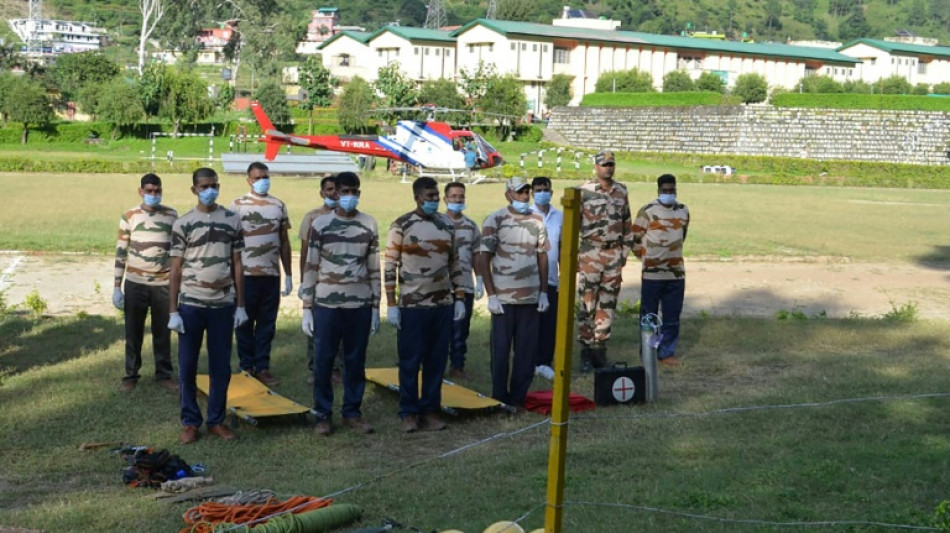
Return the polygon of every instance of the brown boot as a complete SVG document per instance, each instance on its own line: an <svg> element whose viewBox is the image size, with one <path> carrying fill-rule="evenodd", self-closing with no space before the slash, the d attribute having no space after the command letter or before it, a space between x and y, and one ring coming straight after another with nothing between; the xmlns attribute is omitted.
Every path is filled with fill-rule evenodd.
<svg viewBox="0 0 950 533"><path fill-rule="evenodd" d="M159 386L171 392L178 392L179 388L178 384L171 379L164 379L157 382Z"/></svg>
<svg viewBox="0 0 950 533"><path fill-rule="evenodd" d="M280 381L267 370L262 370L254 375L256 379L257 379L268 387L272 387L277 385Z"/></svg>
<svg viewBox="0 0 950 533"><path fill-rule="evenodd" d="M195 442L199 437L199 429L194 426L187 425L182 427L182 431L179 437L179 442L184 445L190 444Z"/></svg>
<svg viewBox="0 0 950 533"><path fill-rule="evenodd" d="M223 424L217 424L219 425L212 426L208 428L208 433L216 436L225 441L231 441L237 439L238 435L230 429Z"/></svg>
<svg viewBox="0 0 950 533"><path fill-rule="evenodd" d="M359 433L365 434L369 434L374 432L374 428L360 417L353 418L343 418L343 425Z"/></svg>
<svg viewBox="0 0 950 533"><path fill-rule="evenodd" d="M419 421L417 416L412 414L406 415L403 419L403 431L407 433L415 432L419 430Z"/></svg>
<svg viewBox="0 0 950 533"><path fill-rule="evenodd" d="M133 379L128 380L123 380L120 386L120 390L123 392L129 392L133 391L136 387L137 381Z"/></svg>
<svg viewBox="0 0 950 533"><path fill-rule="evenodd" d="M446 429L447 425L437 413L428 413L423 415L421 427L425 430L430 431L437 431Z"/></svg>
<svg viewBox="0 0 950 533"><path fill-rule="evenodd" d="M328 436L332 434L332 427L331 422L329 418L325 418L317 421L314 431L319 435L324 436Z"/></svg>

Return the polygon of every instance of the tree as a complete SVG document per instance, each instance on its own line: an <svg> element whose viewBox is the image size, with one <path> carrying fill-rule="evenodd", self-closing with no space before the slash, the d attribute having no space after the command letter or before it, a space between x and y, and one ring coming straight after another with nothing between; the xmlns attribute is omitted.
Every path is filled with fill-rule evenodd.
<svg viewBox="0 0 950 533"><path fill-rule="evenodd" d="M53 112L44 87L37 82L23 77L18 77L11 80L7 85L8 92L3 98L3 111L9 121L23 123L23 131L21 137L21 143L26 144L28 139L29 125L33 124L39 127L44 127L50 123L53 117Z"/></svg>
<svg viewBox="0 0 950 533"><path fill-rule="evenodd" d="M696 90L694 82L687 72L680 70L675 70L666 74L663 79L663 92L687 92Z"/></svg>
<svg viewBox="0 0 950 533"><path fill-rule="evenodd" d="M97 117L113 125L111 137L114 141L121 128L130 126L144 119L146 115L138 91L138 87L133 83L125 79L117 78L101 86L101 94L96 110Z"/></svg>
<svg viewBox="0 0 950 533"><path fill-rule="evenodd" d="M492 85L498 78L498 74L494 64L490 64L480 60L475 69L469 70L462 67L459 68L460 77L459 84L469 109L475 109L479 104L484 95L490 90Z"/></svg>
<svg viewBox="0 0 950 533"><path fill-rule="evenodd" d="M404 107L413 106L418 102L418 92L414 82L403 73L398 62L392 61L388 65L379 68L377 80L373 85L374 89L382 96L382 106L386 108ZM390 118L394 116L391 112L384 115Z"/></svg>
<svg viewBox="0 0 950 533"><path fill-rule="evenodd" d="M163 0L138 0L139 10L142 15L138 53L138 68L139 74L143 73L146 53L145 46L148 39L153 32L164 13Z"/></svg>
<svg viewBox="0 0 950 533"><path fill-rule="evenodd" d="M754 73L749 73L738 76L736 83L732 90L732 94L739 97L743 103L756 103L765 101L768 95L768 85L766 79L761 75Z"/></svg>
<svg viewBox="0 0 950 533"><path fill-rule="evenodd" d="M851 10L849 15L839 26L839 38L844 41L848 41L870 35L872 32L870 25L868 22L862 5L855 5Z"/></svg>
<svg viewBox="0 0 950 533"><path fill-rule="evenodd" d="M73 100L85 85L92 84L100 84L116 77L120 71L119 65L100 52L84 52L80 53L61 54L55 58L55 62L50 70L50 75L53 82L59 89L64 100Z"/></svg>
<svg viewBox="0 0 950 533"><path fill-rule="evenodd" d="M912 93L916 95L926 95L930 94L930 88L928 84L924 83L919 83L914 86Z"/></svg>
<svg viewBox="0 0 950 533"><path fill-rule="evenodd" d="M497 7L496 18L500 20L521 21L530 21L534 18L536 10L534 3L529 0L498 0Z"/></svg>
<svg viewBox="0 0 950 533"><path fill-rule="evenodd" d="M805 93L824 94L841 93L845 91L842 85L829 76L812 76L804 76L799 82L798 87L800 91Z"/></svg>
<svg viewBox="0 0 950 533"><path fill-rule="evenodd" d="M544 101L545 107L549 110L555 107L564 106L569 104L573 97L572 85L574 77L570 75L561 73L559 74L554 74L547 86Z"/></svg>
<svg viewBox="0 0 950 533"><path fill-rule="evenodd" d="M913 88L909 82L906 79L899 75L894 75L878 81L873 84L872 89L873 93L880 94L902 94L904 95L913 93Z"/></svg>
<svg viewBox="0 0 950 533"><path fill-rule="evenodd" d="M721 76L711 71L704 71L696 81L696 89L700 91L706 91L722 93L725 91L725 84Z"/></svg>
<svg viewBox="0 0 950 533"><path fill-rule="evenodd" d="M527 109L527 100L523 83L511 74L498 78L485 95L480 106L483 112L507 116L499 119L499 139L507 138L505 134L515 119L524 115Z"/></svg>
<svg viewBox="0 0 950 533"><path fill-rule="evenodd" d="M368 82L359 76L355 76L344 89L339 99L338 106L338 120L341 128L348 133L361 133L367 130L366 122L367 114L375 103L377 99L374 91Z"/></svg>
<svg viewBox="0 0 950 533"><path fill-rule="evenodd" d="M146 66L144 70L138 79L139 92L142 102L143 108L148 116L155 117L159 115L160 109L167 90L168 80L172 73L172 68L164 64L158 63L153 63Z"/></svg>
<svg viewBox="0 0 950 533"><path fill-rule="evenodd" d="M254 99L258 101L271 119L274 124L289 124L291 117L286 95L280 83L273 79L269 79L260 85L258 89L254 94Z"/></svg>
<svg viewBox="0 0 950 533"><path fill-rule="evenodd" d="M170 70L165 80L164 91L158 115L173 122L173 136L177 136L182 123L193 123L206 118L214 111L214 105L209 95L206 82L198 75L189 71L182 72Z"/></svg>
<svg viewBox="0 0 950 533"><path fill-rule="evenodd" d="M847 80L842 85L843 92L854 94L872 94L872 86L868 83L862 80Z"/></svg>
<svg viewBox="0 0 950 533"><path fill-rule="evenodd" d="M306 94L305 99L301 102L300 107L309 111L308 134L312 134L313 120L313 109L318 108L326 108L333 104L334 96L334 88L338 82L318 57L310 56L300 70L300 84Z"/></svg>
<svg viewBox="0 0 950 533"><path fill-rule="evenodd" d="M950 95L950 82L941 82L933 86L933 94Z"/></svg>
<svg viewBox="0 0 950 533"><path fill-rule="evenodd" d="M432 104L441 107L453 109L459 109L463 108L465 104L462 96L458 91L457 85L454 81L447 79L438 79L436 80L424 82L419 88L418 97L419 102L423 104Z"/></svg>
<svg viewBox="0 0 950 533"><path fill-rule="evenodd" d="M652 77L649 72L633 69L626 71L608 71L601 74L595 85L595 92L601 93L618 92L628 93L649 92L653 92L653 82Z"/></svg>
<svg viewBox="0 0 950 533"><path fill-rule="evenodd" d="M235 88L229 84L225 83L225 84L218 86L217 94L215 100L215 105L217 109L228 111L235 98Z"/></svg>

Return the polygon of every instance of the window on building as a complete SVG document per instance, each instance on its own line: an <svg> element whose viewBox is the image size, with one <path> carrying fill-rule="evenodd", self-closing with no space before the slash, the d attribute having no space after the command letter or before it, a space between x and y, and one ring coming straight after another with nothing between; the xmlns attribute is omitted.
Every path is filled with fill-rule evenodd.
<svg viewBox="0 0 950 533"><path fill-rule="evenodd" d="M414 55L419 55L419 47L414 47Z"/></svg>
<svg viewBox="0 0 950 533"><path fill-rule="evenodd" d="M430 50L427 46L424 50L424 55L428 56L430 54Z"/></svg>
<svg viewBox="0 0 950 533"><path fill-rule="evenodd" d="M489 52L493 52L493 43L490 43L488 46L488 50Z"/></svg>
<svg viewBox="0 0 950 533"><path fill-rule="evenodd" d="M918 62L917 67L917 73L920 74L927 74L927 63L922 62Z"/></svg>
<svg viewBox="0 0 950 533"><path fill-rule="evenodd" d="M533 52L537 52L538 48L538 46L537 44L533 44L532 46L532 50Z"/></svg>
<svg viewBox="0 0 950 533"><path fill-rule="evenodd" d="M543 52L547 52L548 50L548 45L543 45L542 50Z"/></svg>
<svg viewBox="0 0 950 533"><path fill-rule="evenodd" d="M341 54L340 57L339 66L343 67L347 67L350 66L350 56L346 54Z"/></svg>
<svg viewBox="0 0 950 533"><path fill-rule="evenodd" d="M526 43L521 43L521 49L522 51L526 51L527 48Z"/></svg>
<svg viewBox="0 0 950 533"><path fill-rule="evenodd" d="M446 58L447 57L451 56L451 50L446 49L444 54Z"/></svg>
<svg viewBox="0 0 950 533"><path fill-rule="evenodd" d="M559 64L569 64L569 49L556 47L555 46L553 54L554 54L553 62Z"/></svg>
<svg viewBox="0 0 950 533"><path fill-rule="evenodd" d="M435 57L440 55L440 49L436 48L434 52Z"/></svg>
<svg viewBox="0 0 950 533"><path fill-rule="evenodd" d="M378 57L382 57L383 56L383 52L382 49L377 49Z"/></svg>
<svg viewBox="0 0 950 533"><path fill-rule="evenodd" d="M517 46L515 42L512 42L510 45L510 49L512 50L516 50L516 46Z"/></svg>

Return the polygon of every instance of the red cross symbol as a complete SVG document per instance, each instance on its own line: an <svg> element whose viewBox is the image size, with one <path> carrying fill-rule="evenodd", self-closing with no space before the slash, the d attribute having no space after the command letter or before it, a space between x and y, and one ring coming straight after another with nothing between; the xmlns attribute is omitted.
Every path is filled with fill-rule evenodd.
<svg viewBox="0 0 950 533"><path fill-rule="evenodd" d="M613 384L612 391L613 396L618 402L623 403L627 402L633 399L636 389L634 382L630 378L622 376L616 379Z"/></svg>

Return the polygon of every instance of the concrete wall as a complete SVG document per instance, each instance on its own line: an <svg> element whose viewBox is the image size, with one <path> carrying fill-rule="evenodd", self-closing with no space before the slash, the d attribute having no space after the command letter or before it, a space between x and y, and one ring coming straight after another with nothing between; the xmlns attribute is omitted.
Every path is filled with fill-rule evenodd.
<svg viewBox="0 0 950 533"><path fill-rule="evenodd" d="M548 127L573 146L599 150L607 148L623 151L729 154L923 164L950 165L947 153L950 148L950 112L794 109L765 106L705 106L689 108L590 108L562 107L554 110Z"/></svg>

